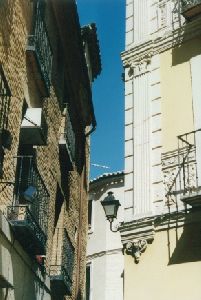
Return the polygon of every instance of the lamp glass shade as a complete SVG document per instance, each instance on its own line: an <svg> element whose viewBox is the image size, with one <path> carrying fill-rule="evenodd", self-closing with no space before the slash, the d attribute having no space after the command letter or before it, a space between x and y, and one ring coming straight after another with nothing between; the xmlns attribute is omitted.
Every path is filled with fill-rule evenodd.
<svg viewBox="0 0 201 300"><path fill-rule="evenodd" d="M106 196L102 202L101 200L101 203L105 212L107 219L112 219L112 220L117 217L118 207L119 209L120 203L118 199L117 201L114 197L112 192L109 192L107 198Z"/></svg>

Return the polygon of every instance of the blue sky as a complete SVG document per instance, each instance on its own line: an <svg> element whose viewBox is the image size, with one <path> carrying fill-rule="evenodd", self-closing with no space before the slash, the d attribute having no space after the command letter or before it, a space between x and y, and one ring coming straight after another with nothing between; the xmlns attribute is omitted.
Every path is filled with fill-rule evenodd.
<svg viewBox="0 0 201 300"><path fill-rule="evenodd" d="M78 10L81 25L85 25L94 22L96 23L98 36L100 45L102 65L102 73L95 81L93 85L93 99L97 124L97 128L91 137L91 163L109 166L109 169L99 168L91 165L91 179L96 177L106 172L113 172L123 170L124 166L124 94L124 85L121 78L121 75L123 71L120 54L124 49L124 34L125 28L124 24L125 16L125 5L124 0L77 0Z"/></svg>

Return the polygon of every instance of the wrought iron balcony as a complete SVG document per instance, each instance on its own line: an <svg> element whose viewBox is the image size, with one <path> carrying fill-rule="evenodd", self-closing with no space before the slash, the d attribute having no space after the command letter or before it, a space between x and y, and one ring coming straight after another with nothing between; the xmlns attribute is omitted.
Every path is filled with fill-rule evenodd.
<svg viewBox="0 0 201 300"><path fill-rule="evenodd" d="M76 142L75 135L72 124L71 119L68 108L68 106L66 106L65 111L65 116L64 123L62 127L60 138L59 142L60 148L61 159L64 159L64 161L69 157L71 163L75 161L75 150ZM66 163L68 163L67 160Z"/></svg>
<svg viewBox="0 0 201 300"><path fill-rule="evenodd" d="M193 207L201 206L201 129L178 136L178 154L177 163L175 164L174 171L170 170L173 175L172 179L169 175L169 187L166 195L168 203L174 202L178 206L178 200L190 205Z"/></svg>
<svg viewBox="0 0 201 300"><path fill-rule="evenodd" d="M201 174L200 170L201 156L201 129L187 133L178 137L179 141L179 150L183 148L186 144L187 149L187 153L182 159L182 180L183 194L180 199L185 203L189 204L192 206L201 206Z"/></svg>
<svg viewBox="0 0 201 300"><path fill-rule="evenodd" d="M11 94L7 81L5 76L1 64L0 67L0 129L6 129L8 125L8 118L10 106L10 102Z"/></svg>
<svg viewBox="0 0 201 300"><path fill-rule="evenodd" d="M181 11L183 15L186 19L190 19L195 16L196 16L201 13L201 0L181 0Z"/></svg>
<svg viewBox="0 0 201 300"><path fill-rule="evenodd" d="M10 149L12 138L11 140L11 135L9 131L8 130L8 118L9 114L10 106L11 93L5 76L3 70L2 66L0 64L0 177L4 176L3 175L3 168L4 152L4 148Z"/></svg>
<svg viewBox="0 0 201 300"><path fill-rule="evenodd" d="M46 145L48 127L41 108L27 108L26 112L22 121L20 132L20 143L24 144L39 145Z"/></svg>
<svg viewBox="0 0 201 300"><path fill-rule="evenodd" d="M14 191L13 201L12 206L8 207L7 217L12 227L13 227L16 238L22 245L30 254L34 255L41 254L39 255L45 254L47 226L48 210L49 195L44 183L40 175L34 162L33 156L19 156L14 158L17 164Z"/></svg>
<svg viewBox="0 0 201 300"><path fill-rule="evenodd" d="M33 72L37 81L40 90L43 96L49 96L51 81L52 61L52 57L53 57L50 43L46 26L44 19L44 1L40 0L35 2L34 19L34 27L33 34L28 36L27 47L26 49L28 58L33 69Z"/></svg>
<svg viewBox="0 0 201 300"><path fill-rule="evenodd" d="M74 256L74 247L73 247L65 229L61 228L57 228L55 232L54 241L55 244L56 242L56 250L55 254L52 258L53 263L50 268L51 290L52 288L53 293L56 297L56 299L63 299L64 294L65 295L71 295L72 289L73 274Z"/></svg>

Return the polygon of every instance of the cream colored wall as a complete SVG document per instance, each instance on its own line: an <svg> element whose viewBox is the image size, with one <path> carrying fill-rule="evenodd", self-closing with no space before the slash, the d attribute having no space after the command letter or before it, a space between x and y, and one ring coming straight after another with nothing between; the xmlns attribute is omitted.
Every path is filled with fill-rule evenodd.
<svg viewBox="0 0 201 300"><path fill-rule="evenodd" d="M124 300L171 300L201 300L201 261L199 251L201 254L201 242L194 239L195 235L191 235L188 228L184 234L182 229L173 229L168 231L157 232L153 243L147 247L146 251L142 255L139 264L135 264L132 256L125 255L125 276L124 280L125 284L124 289L125 295ZM192 226L189 230L193 232ZM177 246L175 245L178 238Z"/></svg>
<svg viewBox="0 0 201 300"><path fill-rule="evenodd" d="M6 300L4 299L13 300L51 300L50 291L50 281L48 275L42 275L36 263L33 262L28 255L23 249L19 243L14 239L7 220L0 211L0 278L1 276L14 288L0 288L0 300Z"/></svg>
<svg viewBox="0 0 201 300"><path fill-rule="evenodd" d="M201 39L194 39L177 48L166 51L160 55L160 67L161 85L162 107L162 137L163 153L177 148L177 136L194 130L192 96L191 80L190 59L195 56L201 53Z"/></svg>

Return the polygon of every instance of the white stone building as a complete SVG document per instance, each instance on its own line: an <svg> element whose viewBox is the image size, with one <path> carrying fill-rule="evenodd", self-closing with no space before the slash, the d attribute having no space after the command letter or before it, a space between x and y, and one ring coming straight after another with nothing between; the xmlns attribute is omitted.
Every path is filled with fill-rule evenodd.
<svg viewBox="0 0 201 300"><path fill-rule="evenodd" d="M116 199L120 201L121 205L118 212L118 217L116 224L123 221L124 191L124 175L121 171L116 173L105 174L91 181L89 195L89 222L87 257L87 277L86 296L86 300L123 300L123 269L124 271L123 260L122 245L119 231L116 233L111 232L109 224L105 217L101 202L107 195L109 191L113 192Z"/></svg>

